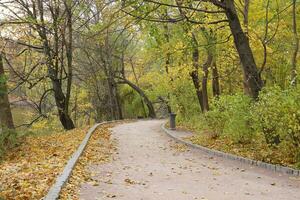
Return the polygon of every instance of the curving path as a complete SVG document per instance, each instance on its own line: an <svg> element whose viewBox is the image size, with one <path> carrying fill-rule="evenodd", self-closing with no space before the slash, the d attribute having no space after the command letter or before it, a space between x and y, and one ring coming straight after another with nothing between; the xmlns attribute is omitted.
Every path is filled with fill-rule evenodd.
<svg viewBox="0 0 300 200"><path fill-rule="evenodd" d="M300 179L277 174L261 169L239 163L240 162L225 160L220 158L212 157L200 151L189 149L182 145L176 143L161 131L160 126L164 121L158 120L148 120L119 125L113 128L113 137L117 143L117 150L111 163L97 166L89 166L94 176L93 178L98 180L99 184L90 184L86 183L81 186L80 193L80 198L86 200L109 199L132 200L190 200L197 199L222 200L300 200Z"/></svg>

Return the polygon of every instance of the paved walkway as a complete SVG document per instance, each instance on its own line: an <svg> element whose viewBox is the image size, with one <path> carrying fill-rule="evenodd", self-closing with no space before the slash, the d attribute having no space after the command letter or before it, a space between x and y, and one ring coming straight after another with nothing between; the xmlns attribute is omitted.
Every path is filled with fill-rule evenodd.
<svg viewBox="0 0 300 200"><path fill-rule="evenodd" d="M99 180L99 184L82 184L80 191L80 198L86 200L108 199L129 200L190 200L197 199L222 200L300 200L300 179L293 178L283 175L276 174L262 169L246 165L233 161L212 157L200 151L189 149L183 145L177 144L160 130L160 126L163 121L158 120L140 121L116 126L113 130L113 137L117 143L117 149L112 162L104 165L94 166L89 167L95 175L94 178Z"/></svg>

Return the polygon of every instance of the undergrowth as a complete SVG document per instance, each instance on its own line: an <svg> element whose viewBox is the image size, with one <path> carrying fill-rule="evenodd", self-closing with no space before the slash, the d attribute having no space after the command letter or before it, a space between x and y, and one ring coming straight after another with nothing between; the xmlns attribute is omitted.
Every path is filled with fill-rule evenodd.
<svg viewBox="0 0 300 200"><path fill-rule="evenodd" d="M186 117L179 116L178 121L179 125L194 131L196 134L191 140L195 143L212 148L242 156L262 161L296 168L300 168L300 88L291 88L283 90L278 87L266 88L261 92L257 101L255 101L248 97L242 94L228 95L223 95L213 101L210 111L204 114L198 115L193 115Z"/></svg>

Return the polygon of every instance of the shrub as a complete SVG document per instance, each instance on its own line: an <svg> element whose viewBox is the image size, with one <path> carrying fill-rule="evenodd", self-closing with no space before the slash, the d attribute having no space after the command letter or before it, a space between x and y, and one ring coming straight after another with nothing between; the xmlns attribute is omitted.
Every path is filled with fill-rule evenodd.
<svg viewBox="0 0 300 200"><path fill-rule="evenodd" d="M251 98L245 95L241 94L237 94L235 95L224 95L214 101L213 105L210 111L206 113L206 119L207 123L211 130L219 134L230 138L233 142L238 143L247 143L251 141L255 133L252 127L252 122L250 114L250 110L252 107L252 102Z"/></svg>
<svg viewBox="0 0 300 200"><path fill-rule="evenodd" d="M220 98L221 99L215 99L212 104L211 106L211 110L206 113L205 116L205 120L210 130L213 131L216 136L218 136L223 133L224 127L227 119L226 116L226 109L224 105L224 99L222 95Z"/></svg>
<svg viewBox="0 0 300 200"><path fill-rule="evenodd" d="M282 151L286 151L288 155L289 154L293 154L296 160L300 163L300 149L299 151L300 143L300 92L299 88L293 88L282 90L278 87L274 87L270 88L266 88L261 92L259 97L259 101L255 103L255 108L252 113L253 118L255 122L257 131L261 132L264 136L266 141L269 145L279 147Z"/></svg>

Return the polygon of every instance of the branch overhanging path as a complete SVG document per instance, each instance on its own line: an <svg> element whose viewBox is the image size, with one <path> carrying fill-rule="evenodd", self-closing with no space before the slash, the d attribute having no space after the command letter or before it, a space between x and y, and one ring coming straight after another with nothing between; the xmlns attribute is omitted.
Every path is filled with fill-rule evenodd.
<svg viewBox="0 0 300 200"><path fill-rule="evenodd" d="M93 178L100 182L96 185L91 185L87 183L82 184L80 190L80 199L91 200L96 198L103 199L155 199L175 199L180 200L185 199L189 200L194 199L241 199L245 200L249 199L262 199L266 200L271 199L291 200L300 198L300 182L285 176L281 176L265 170L211 156L199 151L190 149L186 147L176 143L162 132L160 128L163 121L159 120L151 120L122 124L114 127L112 136L116 143L117 149L111 162L106 164L88 167L95 174Z"/></svg>

